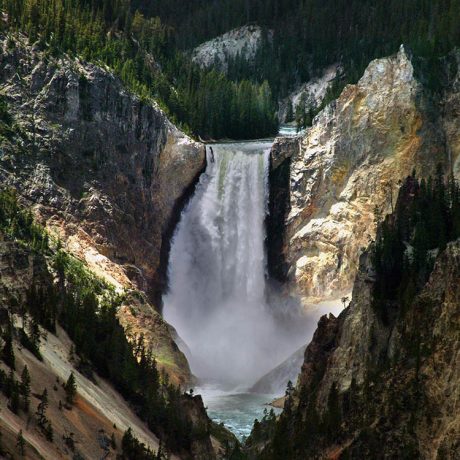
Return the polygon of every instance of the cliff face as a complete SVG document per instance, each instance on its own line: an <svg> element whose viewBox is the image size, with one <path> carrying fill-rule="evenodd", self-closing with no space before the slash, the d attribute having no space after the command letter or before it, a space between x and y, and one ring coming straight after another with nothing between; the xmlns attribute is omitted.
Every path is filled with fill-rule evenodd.
<svg viewBox="0 0 460 460"><path fill-rule="evenodd" d="M272 276L281 280L288 280L292 289L302 296L305 303L315 302L321 299L338 297L350 291L358 266L359 255L375 235L375 210L384 215L391 210L399 182L414 169L423 177L434 173L437 163L452 164L458 171L458 115L454 103L458 97L458 67L444 89L443 96L434 98L415 77L413 64L402 46L397 55L371 62L358 84L347 86L339 98L320 113L303 136L293 139L277 138L272 151L271 183L274 190L270 206L273 218L269 223L269 238L276 243L269 256L275 263ZM284 223L284 227L274 220L280 217Z"/></svg>
<svg viewBox="0 0 460 460"><path fill-rule="evenodd" d="M94 65L68 58L55 59L36 46L32 47L21 37L9 40L3 37L0 43L0 87L16 125L16 137L9 141L3 139L0 160L0 177L3 184L15 187L28 205L32 205L37 218L53 233L59 235L68 249L87 263L92 270L119 288L138 289L146 293L148 298L143 300L142 315L121 318L139 331L150 320L153 330L148 330L154 352L167 347L168 362L181 369L178 381L190 379L190 373L184 357L176 348L164 323L151 304L160 309L161 293L165 285L166 267L170 236L184 200L205 164L204 147L188 138L170 123L163 112L152 103L143 101L126 91L121 82L108 71ZM155 340L155 329L158 325L159 335L167 338L159 346Z"/></svg>
<svg viewBox="0 0 460 460"><path fill-rule="evenodd" d="M333 65L326 68L322 73L322 74L299 86L286 97L279 101L279 105L278 118L281 123L292 121L287 119L290 108L292 111L291 116L296 113L297 108L304 104L302 108L308 112L311 108L313 111L319 107L323 101L328 91L331 87L335 79L339 76L343 69L338 65Z"/></svg>
<svg viewBox="0 0 460 460"><path fill-rule="evenodd" d="M372 305L372 291L374 276L368 251L362 255L351 304L338 318L324 316L320 321L312 342L308 345L297 385L278 425L278 441L275 437L259 458L322 458L326 459L349 458L392 458L455 459L460 455L460 420L458 416L460 408L460 372L458 364L460 357L459 339L460 321L458 306L460 302L460 240L453 242L437 257L434 269L426 285L406 310L384 321ZM281 445L285 456L276 456Z"/></svg>

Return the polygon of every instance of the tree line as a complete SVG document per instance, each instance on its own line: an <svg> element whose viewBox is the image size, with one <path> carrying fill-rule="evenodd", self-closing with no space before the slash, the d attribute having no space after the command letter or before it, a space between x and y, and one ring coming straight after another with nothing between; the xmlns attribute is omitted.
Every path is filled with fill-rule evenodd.
<svg viewBox="0 0 460 460"><path fill-rule="evenodd" d="M411 377L404 381L407 391L395 395L394 401L384 402L386 411L400 424L404 423L402 414L408 415L408 432L412 429L422 405L423 379L419 370L423 357L430 356L426 337L432 337L430 317L436 309L425 300L420 300L426 311L417 310L416 297L425 286L434 267L435 258L444 250L449 242L460 238L460 185L451 177L446 178L440 165L434 177L420 180L413 174L402 182L393 212L383 219L376 209L378 227L376 239L368 249L373 270L367 268L368 281L372 281L371 304L379 319L389 329L402 334L397 358L384 354L366 364L367 375L363 383L359 385L353 378L348 389L340 392L335 383L331 386L323 408L319 411L318 394L324 388L321 383L326 363L318 362L310 380L295 388L288 383L283 413L277 418L266 415L261 421L256 421L246 444L248 458L266 460L313 458L333 446L345 445L350 436L355 436L351 449L356 449L357 454L352 455L347 445L342 455L346 458L365 458L378 452L385 435L368 425L375 415L380 418L382 392L388 390L394 383L390 376L397 380L408 370ZM420 456L418 444L408 442L398 445L401 458L416 458ZM323 347L335 347L337 338L323 337ZM425 325L419 329L406 326L413 323ZM342 325L346 311L335 321ZM371 450L359 451L362 446ZM372 337L367 345L372 348ZM404 440L414 439L409 436Z"/></svg>
<svg viewBox="0 0 460 460"><path fill-rule="evenodd" d="M376 277L373 295L373 304L380 314L383 320L388 320L390 315L394 313L389 306L395 304L404 311L427 281L432 270L436 256L445 249L447 243L460 237L460 189L458 183L452 178L445 182L441 165L439 166L436 176L432 178L419 180L413 175L407 178L401 187L395 211L380 224L372 256Z"/></svg>

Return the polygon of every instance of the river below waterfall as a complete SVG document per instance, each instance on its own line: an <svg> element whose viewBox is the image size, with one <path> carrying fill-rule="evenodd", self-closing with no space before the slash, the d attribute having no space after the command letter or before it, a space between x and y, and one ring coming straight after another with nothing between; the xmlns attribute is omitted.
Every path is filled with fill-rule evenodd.
<svg viewBox="0 0 460 460"><path fill-rule="evenodd" d="M206 171L201 177L193 196L183 212L172 242L168 272L169 280L169 291L163 298L165 319L176 328L179 338L178 343L188 359L193 373L198 377L200 384L195 393L201 393L211 418L226 425L240 438L248 435L255 418L261 418L264 408L276 395L263 395L248 393L248 389L262 376L279 364L309 340L319 316L315 314L315 320L302 314L295 302L273 301L273 289L268 288L265 243L266 238L265 221L268 210L268 181L270 141L213 144L207 147L208 162Z"/></svg>
<svg viewBox="0 0 460 460"><path fill-rule="evenodd" d="M260 420L263 416L264 410L268 410L273 409L267 405L279 395L271 395L233 391L227 391L220 385L207 384L196 389L197 393L202 395L207 412L210 418L217 423L223 423L230 430L241 440L249 435L252 429L253 423L256 418ZM273 408L276 414L281 413L281 409Z"/></svg>

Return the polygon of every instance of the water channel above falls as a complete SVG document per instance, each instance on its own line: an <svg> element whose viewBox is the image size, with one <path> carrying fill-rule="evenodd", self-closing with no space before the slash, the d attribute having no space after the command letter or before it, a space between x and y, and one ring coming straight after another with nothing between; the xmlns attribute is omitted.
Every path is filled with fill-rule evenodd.
<svg viewBox="0 0 460 460"><path fill-rule="evenodd" d="M210 417L225 424L239 437L248 436L254 419L262 416L265 405L276 395L260 395L247 392L256 380L275 367L306 342L310 337L319 315L311 322L291 308L269 300L266 280L265 221L268 209L268 174L270 141L249 142L214 144L212 156L208 145L208 165L198 184L194 195L183 212L172 242L169 266L169 291L164 297L164 315L166 320L175 327L181 340L179 345L188 358L192 371L200 380L200 386L194 390L202 395Z"/></svg>

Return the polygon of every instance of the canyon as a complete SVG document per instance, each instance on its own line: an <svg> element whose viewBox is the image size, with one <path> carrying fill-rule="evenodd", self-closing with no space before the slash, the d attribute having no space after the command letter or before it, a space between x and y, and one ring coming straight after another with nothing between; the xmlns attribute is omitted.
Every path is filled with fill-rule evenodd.
<svg viewBox="0 0 460 460"><path fill-rule="evenodd" d="M208 197L213 213L205 228L184 235L183 221L193 220L193 203L212 168L204 146L176 128L156 102L133 95L108 68L68 56L54 57L19 34L0 39L0 90L15 124L12 134L2 137L0 156L0 181L17 191L21 204L32 210L34 218L48 230L50 237L124 297L116 316L132 344L142 339L172 383L187 388L196 384L198 376L231 378L233 373L244 374L244 384L263 394L281 390L295 367L300 370L299 379L279 421L288 424L286 449L298 434L292 427L293 415L305 421L307 408L315 407L320 415L328 412L331 398L337 397L341 405L354 396L356 404L340 428L340 439L333 442L326 436L312 439L312 458L336 458L344 452L356 459L370 454L373 443L385 443L385 456L399 455L398 442L410 447L416 442L428 458L458 453L458 309L459 246L457 240L437 256L432 276L410 307L410 315L385 325L371 307L373 279L369 245L376 238L378 225L397 208L399 187L410 174L426 178L435 175L439 164L457 179L460 175L458 113L460 98L460 53L454 51L440 61L438 88L429 88L426 65L403 46L392 56L372 61L356 84L346 86L339 97L315 116L311 127L296 135L277 138L261 164L250 164L237 145L216 145L218 173L214 196ZM116 391L102 378L95 383L78 374L81 397L78 409L66 417L66 424L88 443L86 455L94 457L101 447L87 431L95 428L95 418L108 434L111 420L117 420L116 442L129 425L141 440L157 450L159 442ZM308 334L291 336L291 343L270 344L263 341L279 332L275 324L260 328L261 338L251 345L250 336L265 313L256 309L248 313L253 294L261 307L272 293L272 302L299 307L296 313L311 314L320 302L351 303L342 314L322 317L310 345ZM2 242L1 277L3 292L23 298L35 272L45 272L50 283L54 274L46 260L37 269L33 254L24 254L19 247ZM436 342L418 366L425 382L426 408L417 408L413 432L407 433L408 419L402 399L391 405L395 394L402 398L412 377L414 356L404 350L404 342L413 340L418 330L425 341ZM194 56L204 67L242 54L252 60L261 37L260 29L248 26L250 31L232 31L225 37L231 49L220 39L196 50ZM193 421L206 427L206 435L189 457L206 460L224 455L223 442L213 433L200 396L190 397L186 405ZM61 329L42 346L49 374L43 380L63 379L72 368L67 357L72 344ZM231 278L210 280L210 284L232 292L233 323L224 317L214 324L205 309L216 305L216 295L207 305L209 290L200 291L201 282L219 273ZM238 205L258 208L246 210L253 220L234 216L238 209L230 200L223 211L214 208L230 175ZM315 82L301 86L318 106L338 70L334 66ZM369 381L370 363L383 356L398 363L385 371L383 381ZM260 458L272 448L272 438L248 446L247 455ZM27 362L35 377L42 371L24 349L17 349L21 364ZM217 250L215 259L190 251L191 244L198 249L211 242ZM203 362L187 353L220 342ZM57 455L30 435L28 442L47 458ZM239 327L236 347L219 334L243 325L252 331ZM241 170L254 173L264 171L256 191ZM94 414L84 428L78 428L74 419L85 411ZM232 238L232 227L239 236L256 237L240 248ZM225 248L221 233L206 234L221 225L222 218L227 219ZM246 263L244 272L228 264L235 254ZM21 422L13 417L9 422L9 444ZM391 427L375 413L378 407L396 422ZM170 314L168 303L181 302L182 314ZM372 408L366 385L371 383L377 401ZM247 32L252 36L250 48L243 45ZM372 436L363 429L366 423L375 428ZM189 275L199 260L202 270ZM232 291L247 286L241 297ZM189 362L200 371L193 377ZM297 350L293 356L278 366L285 356ZM195 222L204 208L196 207ZM114 408L104 409L113 396ZM263 185L267 197L257 196ZM247 354L253 361L240 359L251 346ZM261 381L258 377L273 368ZM227 432L227 441L236 442Z"/></svg>
<svg viewBox="0 0 460 460"><path fill-rule="evenodd" d="M254 431L248 442L249 458L440 458L456 459L460 451L459 443L458 344L459 317L458 313L459 239L447 244L444 250L436 252L433 269L427 281L409 302L388 300L378 306L375 295L375 287L378 280L374 262L375 254L373 244L361 255L351 303L338 317L331 314L322 317L312 340L307 347L297 384L288 391L284 406L284 411L269 437ZM413 198L416 189L415 178L407 179L396 205L397 213L388 217L387 222L392 225L404 216L404 209Z"/></svg>

